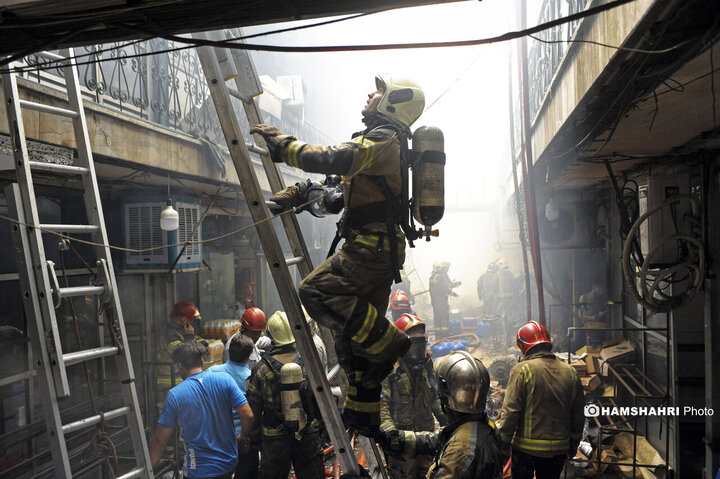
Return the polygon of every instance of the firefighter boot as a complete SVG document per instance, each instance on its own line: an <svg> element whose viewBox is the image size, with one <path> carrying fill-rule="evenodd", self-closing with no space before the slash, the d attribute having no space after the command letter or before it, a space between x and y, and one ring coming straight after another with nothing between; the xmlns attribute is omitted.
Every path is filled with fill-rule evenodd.
<svg viewBox="0 0 720 479"><path fill-rule="evenodd" d="M379 315L375 307L365 301L359 300L342 333L343 338L349 338L353 354L357 356L367 358L369 365L363 372L361 381L364 388L371 390L379 387L383 379L391 372L395 362L407 352L411 344L410 340L407 336L384 317Z"/></svg>
<svg viewBox="0 0 720 479"><path fill-rule="evenodd" d="M372 438L378 430L380 425L381 395L381 386L370 389L364 387L362 383L362 378L365 372L360 370L354 370L347 375L349 384L348 388L348 392L342 416L344 423L348 426L356 428L359 434Z"/></svg>

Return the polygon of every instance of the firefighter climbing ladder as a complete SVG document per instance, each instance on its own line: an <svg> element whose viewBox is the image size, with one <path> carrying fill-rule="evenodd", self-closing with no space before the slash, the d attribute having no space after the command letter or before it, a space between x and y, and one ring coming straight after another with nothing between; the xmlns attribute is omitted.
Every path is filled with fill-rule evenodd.
<svg viewBox="0 0 720 479"><path fill-rule="evenodd" d="M252 98L262 93L252 61L247 52L242 50L202 47L197 50L241 186L260 239L282 303L294 332L297 344L327 430L344 474L358 475L359 469L322 365L317 354L289 269L290 265L297 265L302 278L313 269L297 220L293 214L282 215L283 224L294 256L290 258L285 257L272 224L268 220L271 216L264 199L249 153L249 148L260 155L272 191L276 192L284 188L283 180L277 167L271 160L261 137L256 135L255 141L262 146L246 145L231 100L231 96L241 101L251 127L261 122L261 115ZM193 37L203 40L209 39L205 33L195 33ZM234 79L235 88L229 88L225 82ZM222 40L218 33L214 33L212 40Z"/></svg>
<svg viewBox="0 0 720 479"><path fill-rule="evenodd" d="M134 382L135 378L110 254L82 100L76 65L67 58L73 55L71 50L65 50L64 56L43 52L36 55L62 64L68 97L69 109L19 99L16 76L13 72L2 74L2 89L6 108L18 183L8 186L5 191L10 211L20 222L12 227L18 261L18 268L23 295L23 302L37 366L39 382L47 400L43 407L55 469L55 477L69 479L72 475L65 436L69 433L100 424L111 419L126 416L136 463L130 471L122 474L118 471L117 479L128 479L138 477L153 478L144 429ZM66 367L107 356L115 356L123 406L66 424L62 424L58 400L71 394ZM98 294L103 304L104 318L101 324L116 331L113 345L72 352L63 352L55 310L65 298ZM22 108L71 118L78 155L74 167L29 160L22 117ZM83 186L85 206L89 225L40 224L32 174L33 170L62 177L81 177ZM87 286L60 287L53 262L47 261L43 243L43 233L90 234L95 246L97 280Z"/></svg>

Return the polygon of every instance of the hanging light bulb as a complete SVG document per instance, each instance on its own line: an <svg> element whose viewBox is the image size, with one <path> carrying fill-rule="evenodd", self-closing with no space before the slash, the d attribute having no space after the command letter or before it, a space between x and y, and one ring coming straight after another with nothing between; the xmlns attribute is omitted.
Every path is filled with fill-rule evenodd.
<svg viewBox="0 0 720 479"><path fill-rule="evenodd" d="M178 229L179 225L179 215L177 211L173 208L172 203L170 199L168 199L166 208L161 212L160 221L160 226L162 230L169 231L174 231Z"/></svg>
<svg viewBox="0 0 720 479"><path fill-rule="evenodd" d="M172 207L172 202L170 198L170 176L168 173L168 196L167 205L165 209L161 212L160 221L160 226L162 230L167 231L176 231L179 227L179 215L177 211Z"/></svg>

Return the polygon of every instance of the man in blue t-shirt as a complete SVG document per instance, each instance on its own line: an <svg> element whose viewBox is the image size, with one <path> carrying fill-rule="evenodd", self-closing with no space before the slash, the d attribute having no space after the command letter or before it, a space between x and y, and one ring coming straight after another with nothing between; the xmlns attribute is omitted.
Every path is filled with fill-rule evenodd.
<svg viewBox="0 0 720 479"><path fill-rule="evenodd" d="M248 362L251 354L254 350L254 345L253 340L243 334L239 334L234 336L230 339L228 348L229 354L229 359L227 363L220 365L213 366L207 370L211 373L225 373L230 375L235 381L244 395L246 391L247 380L251 372ZM251 445L250 450L241 451L238 445L238 462L235 471L234 479L256 479L258 475L259 460L257 448ZM236 412L233 414L235 427L235 434L240 435L242 431L242 423L241 418Z"/></svg>
<svg viewBox="0 0 720 479"><path fill-rule="evenodd" d="M245 432L236 436L233 423L232 411L235 410L240 417L242 431L251 431L254 416L245 396L232 378L225 374L209 374L202 371L202 357L206 352L204 347L194 342L183 342L172 352L172 360L177 363L183 382L169 391L157 427L150 444L150 455L153 466L159 461L176 425L180 425L182 437L186 444L186 450L183 473L187 479L203 478L230 479L236 466L238 450L245 451L249 448L249 438Z"/></svg>

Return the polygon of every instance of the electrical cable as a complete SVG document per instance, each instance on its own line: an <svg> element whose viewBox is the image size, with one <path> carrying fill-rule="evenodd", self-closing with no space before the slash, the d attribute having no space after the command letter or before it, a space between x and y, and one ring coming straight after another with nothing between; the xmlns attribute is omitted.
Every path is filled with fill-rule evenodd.
<svg viewBox="0 0 720 479"><path fill-rule="evenodd" d="M239 41L264 36L282 33L317 27L353 19L387 11L389 9L384 9L371 12L363 13L337 19L334 19L316 23L273 30L242 36L230 38L226 41ZM196 48L192 45L180 47L141 53L122 57L128 59L137 58L165 53L169 53ZM131 41L123 45L117 45L109 50L116 50L125 48L158 37L155 35L150 35L149 37ZM43 61L44 65L49 65L47 69L52 69L60 67L60 63L67 59L61 60L49 60ZM75 61L81 58L90 57L99 53L97 51L79 55L73 55L66 58ZM110 61L117 58L108 58L76 63L76 65L86 65L104 61ZM1 67L20 57L15 54L13 57L0 60ZM30 51L20 56L21 57L30 54Z"/></svg>
<svg viewBox="0 0 720 479"><path fill-rule="evenodd" d="M48 230L35 226L29 224L23 221L0 214L0 219L22 226L31 228L35 228L45 233L50 234L62 239L92 246L108 248L117 251L135 253L146 253L154 251L164 250L173 247L181 247L185 245L196 245L214 242L245 232L255 227L260 224L270 221L279 216L301 211L307 206L325 198L331 192L327 192L311 200L298 205L293 209L284 210L241 228L232 231L215 237L202 240L182 242L153 247L138 249L99 243L74 237L52 230ZM398 133L394 133L388 140L386 145L385 145L375 153L379 155L386 149L393 145L393 140L397 137ZM363 170L360 170L352 174L345 175L344 179L348 181L358 175Z"/></svg>
<svg viewBox="0 0 720 479"><path fill-rule="evenodd" d="M699 207L697 199L693 195L686 194L672 196L637 218L630 229L624 242L622 260L623 274L633 296L646 309L653 312L668 312L673 311L686 304L695 296L702 286L705 275L705 247L697 231L701 221L698 215ZM677 233L664 237L655 243L645 255L642 261L633 253L634 245L638 240L642 224L652 216L666 208L671 208L678 203L688 201L691 207L689 233ZM671 263L653 263L651 259L663 255L665 249L674 242L679 245L677 259ZM682 282L684 289L679 292L672 290L667 294L668 287ZM676 277L680 272L685 272L684 276Z"/></svg>
<svg viewBox="0 0 720 479"><path fill-rule="evenodd" d="M234 49L261 51L284 52L336 52L405 49L434 48L482 45L507 41L516 39L560 25L596 15L632 2L637 0L615 0L606 4L597 6L583 11L525 29L517 31L511 31L497 36L471 40L439 42L401 43L391 44L357 45L317 46L304 46L300 47L239 43L232 43L228 41L219 41L192 39L182 37L144 29L138 29L146 34L157 36L180 43L189 44L190 46L171 49L166 51L128 55L126 59L188 49L198 46L209 46ZM26 70L18 67L0 70L0 74L10 71L18 73ZM0 59L0 66L4 66L9 62ZM99 59L96 61L110 61L115 59L109 58L107 59ZM82 62L76 65L97 63L93 61L88 63Z"/></svg>
<svg viewBox="0 0 720 479"><path fill-rule="evenodd" d="M508 32L498 36L471 40L439 42L402 43L396 44L316 46L282 46L251 44L235 44L224 41L218 41L194 39L188 39L172 35L164 35L159 32L149 32L165 38L184 43L188 43L198 46L209 46L261 51L315 53L320 52L365 51L401 49L434 48L481 45L501 42L519 38L563 24L575 21L607 11L636 0L615 0L606 4L595 7L529 28L512 32Z"/></svg>
<svg viewBox="0 0 720 479"><path fill-rule="evenodd" d="M686 40L680 43L668 48L660 50L649 50L618 46L611 45L596 41L590 40L575 39L563 40L545 40L533 35L527 35L531 38L539 42L548 44L565 43L584 43L596 45L617 50L646 54L664 54L673 51L690 42L690 40Z"/></svg>
<svg viewBox="0 0 720 479"><path fill-rule="evenodd" d="M101 20L108 17L112 18L121 13L126 13L149 8L152 8L181 3L184 0L167 0L150 3L137 3L132 6L120 8L113 7L85 13L74 13L67 15L62 14L50 16L50 20L40 21L38 17L29 17L25 18L16 16L11 14L7 15L3 15L3 22L0 26L0 30L7 29L18 29L39 26L51 26L76 21Z"/></svg>

